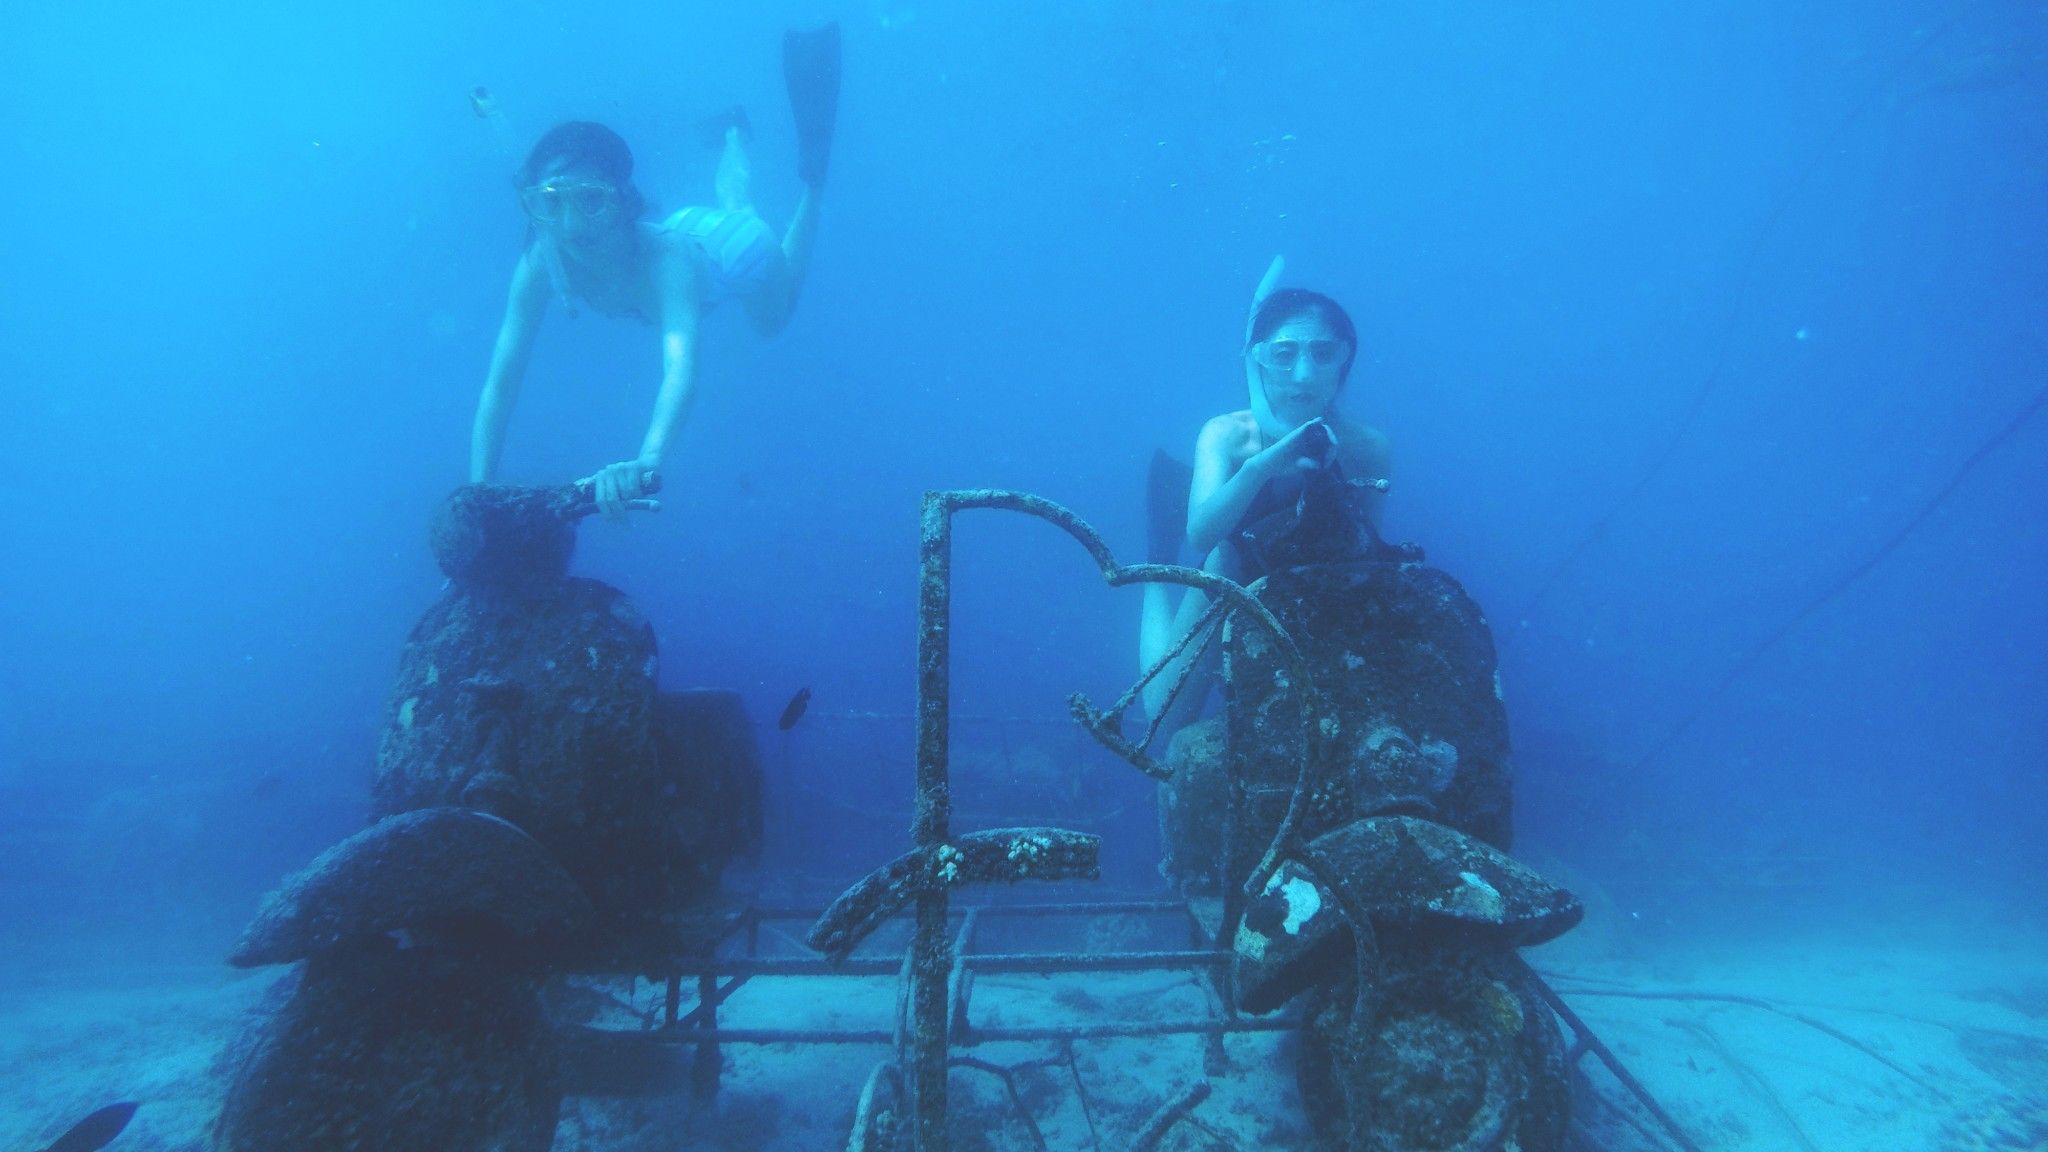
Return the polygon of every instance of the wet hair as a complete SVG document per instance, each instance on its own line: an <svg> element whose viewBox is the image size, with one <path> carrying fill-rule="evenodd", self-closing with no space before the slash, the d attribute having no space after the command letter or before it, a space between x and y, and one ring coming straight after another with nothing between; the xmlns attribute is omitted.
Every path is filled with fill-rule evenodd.
<svg viewBox="0 0 2048 1152"><path fill-rule="evenodd" d="M515 175L516 188L524 189L537 184L550 167L562 162L592 170L617 188L626 219L637 218L645 208L645 200L632 182L633 158L627 142L609 127L593 121L567 121L554 126L537 141Z"/></svg>
<svg viewBox="0 0 2048 1152"><path fill-rule="evenodd" d="M1345 310L1331 297L1311 290L1288 288L1274 291L1260 302L1253 315L1249 329L1248 347L1263 342L1287 322L1304 317L1313 317L1321 321L1351 351L1339 372L1340 385L1346 380L1356 360L1359 347L1356 328Z"/></svg>

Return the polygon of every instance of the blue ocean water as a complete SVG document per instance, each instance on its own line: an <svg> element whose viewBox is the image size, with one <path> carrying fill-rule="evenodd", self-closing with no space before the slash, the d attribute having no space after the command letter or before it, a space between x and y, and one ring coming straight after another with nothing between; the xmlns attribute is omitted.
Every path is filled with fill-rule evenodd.
<svg viewBox="0 0 2048 1152"><path fill-rule="evenodd" d="M0 103L13 173L0 181L0 637L0 897L21 988L53 969L214 963L275 879L360 825L399 643L442 584L423 542L430 511L465 476L470 422L525 227L509 179L526 142L560 119L601 119L633 144L640 184L662 209L708 200L714 159L694 125L735 102L752 110L757 200L779 225L798 197L776 47L783 28L836 17L847 41L839 139L812 273L789 331L762 341L728 308L709 319L699 398L668 464L659 514L583 530L578 569L627 589L658 630L664 685L737 688L762 724L772 804L810 795L872 818L811 859L792 805L761 869L842 881L903 849L908 819L918 496L929 488L1007 486L1058 499L1139 556L1145 463L1157 447L1185 456L1205 418L1244 405L1239 356L1246 302L1269 258L1344 302L1362 329L1362 359L1342 403L1394 442L1388 535L1419 543L1489 611L1516 740L1520 842L1610 888L1625 914L1681 939L1816 918L1849 931L1938 916L1955 900L2035 930L2048 926L2032 881L2047 863L2048 414L2029 419L1977 457L2048 385L2048 7L2035 2L1654 6L1295 2L750 5L365 3L327 8L26 0L0 13ZM1071 690L1114 699L1134 673L1137 595L1105 590L1079 551L1042 525L990 515L963 521L957 565L954 701L965 760L1049 766L1051 804L1105 823L1109 887L1157 886L1150 784L1059 728ZM548 317L511 432L503 479L557 484L634 453L660 377L651 328L559 312ZM513 128L511 152L467 102L485 84ZM786 737L766 724L805 685L812 717Z"/></svg>

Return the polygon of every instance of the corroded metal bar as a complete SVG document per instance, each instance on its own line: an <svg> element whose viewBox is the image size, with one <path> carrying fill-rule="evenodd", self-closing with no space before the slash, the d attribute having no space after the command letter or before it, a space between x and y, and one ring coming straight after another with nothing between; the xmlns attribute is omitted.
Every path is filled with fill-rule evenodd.
<svg viewBox="0 0 2048 1152"><path fill-rule="evenodd" d="M1038 974L1046 975L1098 972L1127 972L1200 968L1228 968L1234 960L1235 952L1209 950L1115 953L990 953L967 957L966 968L979 973Z"/></svg>
<svg viewBox="0 0 2048 1152"><path fill-rule="evenodd" d="M984 1043L1084 1040L1202 1034L1217 1030L1217 1023L1213 1019L1146 1022L1120 1022L1088 1025L1025 1027L983 1027L975 1029L977 1040ZM1298 1030L1302 1025L1298 1019L1242 1017L1223 1026L1222 1030L1229 1033L1284 1032Z"/></svg>
<svg viewBox="0 0 2048 1152"><path fill-rule="evenodd" d="M912 833L914 848L935 855L950 836L949 736L951 505L946 494L926 493L921 512L916 707L918 722L916 761L917 789ZM948 885L926 883L916 895L915 929L908 957L912 1024L908 1078L914 1152L945 1152L947 1101L946 977L950 960L946 936Z"/></svg>
<svg viewBox="0 0 2048 1152"><path fill-rule="evenodd" d="M987 953L962 957L960 966L981 973L1056 975L1067 973L1145 971L1196 968L1227 969L1233 961L1234 952L1214 949L1194 949L1143 952L1101 953ZM865 957L840 961L800 958L735 959L709 962L700 969L684 969L684 975L706 974L737 977L817 977L836 976L879 977L897 974L900 961Z"/></svg>
<svg viewBox="0 0 2048 1152"><path fill-rule="evenodd" d="M1675 1143L1687 1152L1700 1152L1700 1148L1671 1115L1608 1047L1544 979L1524 962L1526 974L1543 1000L1572 1030L1580 1043L1589 1049L1639 1103L1657 1119Z"/></svg>
<svg viewBox="0 0 2048 1152"><path fill-rule="evenodd" d="M750 980L753 974L743 973L733 976L717 988L710 999L701 1002L689 1012L678 1018L675 1026L689 1028L705 1025L708 1021L711 1026L715 1026L715 1010Z"/></svg>
<svg viewBox="0 0 2048 1152"><path fill-rule="evenodd" d="M1048 1152L1048 1147L1042 1132L1024 1100L1016 1084L1014 1072L1011 1068L969 1056L956 1056L949 1059L949 1066L974 1069L995 1076L1002 1082L1013 1109L1024 1125L1037 1152Z"/></svg>
<svg viewBox="0 0 2048 1152"><path fill-rule="evenodd" d="M1185 900L1130 899L1126 900L1047 902L956 902L950 910L953 915L963 915L968 911L979 911L984 918L1000 916L1037 916L1137 914L1173 914L1183 912L1188 906ZM756 908L753 913L760 921L795 920L815 922L825 910L818 906L767 906Z"/></svg>
<svg viewBox="0 0 2048 1152"><path fill-rule="evenodd" d="M697 1046L691 1070L692 1093L701 1102L711 1101L716 1095L723 1065L722 1051L716 1040L710 1040ZM716 976L708 973L698 976L699 994L699 1007L693 1015L701 1013L697 1027L700 1031L713 1032L717 1031L717 1009L722 1001Z"/></svg>
<svg viewBox="0 0 2048 1152"><path fill-rule="evenodd" d="M806 944L835 961L849 956L859 943L902 909L926 895L966 885L1031 880L1052 881L1095 878L1099 873L1100 837L1057 828L1037 827L984 830L930 847L920 846L869 874L847 890L820 917L806 936ZM942 938L946 920L942 915L936 926Z"/></svg>
<svg viewBox="0 0 2048 1152"><path fill-rule="evenodd" d="M978 921L979 910L969 910L962 923L953 945L953 963L949 978L949 1042L967 1045L969 1028L969 1002L974 974L967 967Z"/></svg>
<svg viewBox="0 0 2048 1152"><path fill-rule="evenodd" d="M798 1029L721 1027L714 1029L680 1029L616 1034L621 1036L644 1037L648 1043L694 1045L702 1043L746 1044L866 1044L886 1046L895 1042L892 1029ZM976 1027L975 1038L980 1043L1081 1040L1203 1034L1219 1029L1215 1019L1186 1019L1162 1021L1138 1021L1028 1027ZM1223 1024L1221 1030L1228 1033L1286 1032L1301 1028L1300 1019L1281 1017L1242 1017Z"/></svg>
<svg viewBox="0 0 2048 1152"><path fill-rule="evenodd" d="M1210 1096L1212 1090L1208 1080L1194 1082L1160 1107L1145 1124L1131 1145L1132 1152L1154 1152L1171 1126Z"/></svg>
<svg viewBox="0 0 2048 1152"><path fill-rule="evenodd" d="M899 1093L900 1077L894 1065L883 1061L872 1070L859 1096L848 1152L887 1152L881 1142L883 1138L877 1131L878 1118L893 1111L896 1097Z"/></svg>
<svg viewBox="0 0 2048 1152"><path fill-rule="evenodd" d="M914 1152L945 1152L948 978L955 957L946 937L950 889L963 878L971 882L984 870L967 871L973 836L951 843L949 766L951 514L972 507L1021 511L1057 525L1084 546L1110 586L1163 581L1202 589L1264 625L1304 691L1304 726L1309 725L1306 666L1298 649L1270 611L1232 580L1177 565L1118 565L1103 539L1073 513L1051 501L1012 491L983 489L925 493L920 535L916 785L912 851L849 889L813 927L807 943L835 959L845 959L862 938L905 903L915 901L915 925L907 959L910 1030L907 1075ZM985 864L987 879L1095 877L1098 840L1062 830L1040 829L1033 837L1009 840L1004 860ZM1074 707L1084 719L1094 712L1082 698ZM1106 718L1097 717L1090 730L1107 730Z"/></svg>

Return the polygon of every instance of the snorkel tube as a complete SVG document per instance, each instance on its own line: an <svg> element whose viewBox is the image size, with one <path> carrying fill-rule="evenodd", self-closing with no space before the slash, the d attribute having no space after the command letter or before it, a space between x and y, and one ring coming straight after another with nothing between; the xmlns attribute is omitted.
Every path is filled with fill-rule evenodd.
<svg viewBox="0 0 2048 1152"><path fill-rule="evenodd" d="M469 102L473 112L490 130L495 148L507 161L516 166L521 161L521 148L518 142L518 133L509 118L486 87L479 85L469 90ZM578 314L568 287L569 282L560 251L551 237L533 228L530 244L538 256L557 301L572 318Z"/></svg>
<svg viewBox="0 0 2048 1152"><path fill-rule="evenodd" d="M1279 420L1271 409L1258 363L1250 353L1252 329L1260 306L1278 287L1285 270L1284 255L1276 255L1256 287L1247 316L1244 357L1249 407L1262 436L1268 444L1292 432L1292 427Z"/></svg>

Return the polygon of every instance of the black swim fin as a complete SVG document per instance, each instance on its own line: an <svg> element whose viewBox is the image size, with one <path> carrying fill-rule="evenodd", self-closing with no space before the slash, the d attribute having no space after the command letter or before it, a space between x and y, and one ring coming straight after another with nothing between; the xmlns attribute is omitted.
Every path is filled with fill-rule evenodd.
<svg viewBox="0 0 2048 1152"><path fill-rule="evenodd" d="M123 1102L101 1108L82 1120L46 1148L43 1152L96 1152L107 1145L125 1129L139 1106L132 1102Z"/></svg>
<svg viewBox="0 0 2048 1152"><path fill-rule="evenodd" d="M1187 533L1188 504L1193 469L1161 450L1156 450L1149 466L1146 511L1147 533L1147 562L1167 564L1179 564Z"/></svg>
<svg viewBox="0 0 2048 1152"><path fill-rule="evenodd" d="M836 21L809 32L788 31L784 34L783 51L785 80L795 124L798 149L798 174L804 183L816 189L826 179L835 127L841 76L840 28Z"/></svg>

